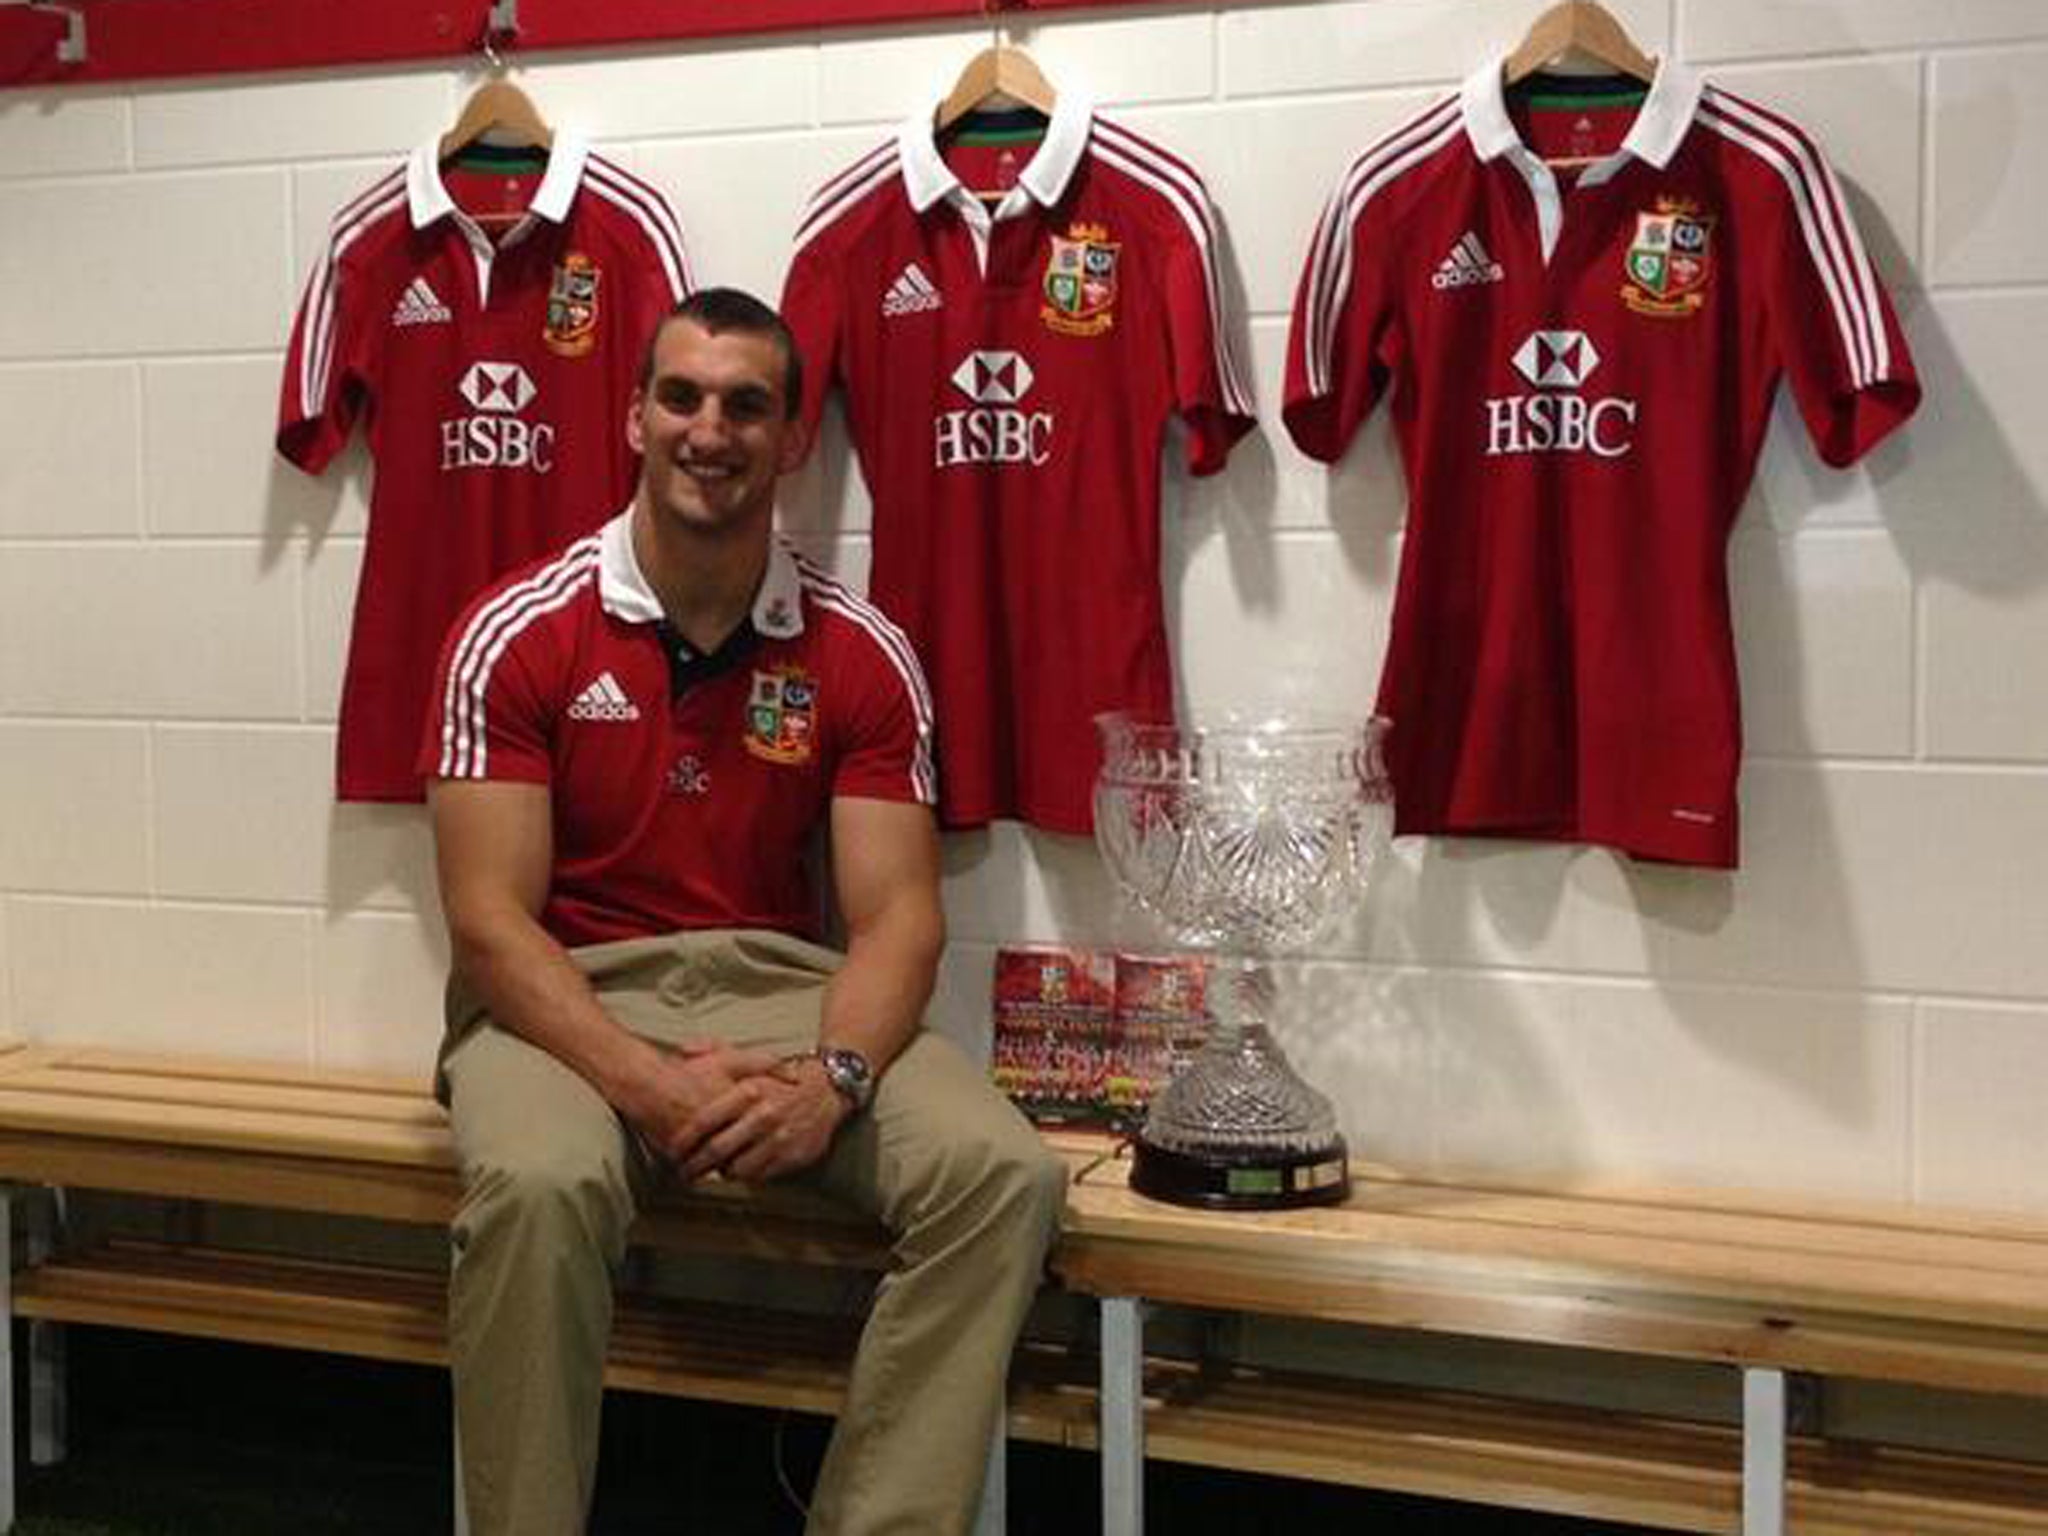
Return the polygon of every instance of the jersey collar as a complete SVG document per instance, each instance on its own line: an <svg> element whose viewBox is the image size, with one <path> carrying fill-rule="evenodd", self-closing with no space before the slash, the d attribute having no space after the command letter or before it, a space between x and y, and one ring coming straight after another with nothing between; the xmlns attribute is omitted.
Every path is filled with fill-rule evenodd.
<svg viewBox="0 0 2048 1536"><path fill-rule="evenodd" d="M662 622L666 614L638 562L631 538L631 505L604 525L599 534L599 593L604 610L624 622L645 624ZM775 639L789 639L803 632L801 575L793 552L778 535L771 543L767 566L751 612L753 626L762 636Z"/></svg>
<svg viewBox="0 0 2048 1536"><path fill-rule="evenodd" d="M1043 207L1052 207L1062 198L1086 147L1093 115L1091 103L1078 92L1063 89L1056 99L1045 136L1019 175L1018 183L995 212L997 219L1022 208L1020 192ZM898 148L906 192L914 210L921 214L942 200L980 207L940 155L934 139L930 112L906 120L898 130Z"/></svg>
<svg viewBox="0 0 2048 1536"><path fill-rule="evenodd" d="M1661 169L1667 166L1693 121L1704 84L1698 73L1667 58L1660 63L1646 96L1616 156L1633 156ZM1506 106L1501 63L1493 62L1470 74L1461 87L1461 107L1466 132L1479 159L1489 162L1506 154L1517 158L1529 155Z"/></svg>
<svg viewBox="0 0 2048 1536"><path fill-rule="evenodd" d="M588 140L576 129L567 127L556 130L543 177L527 208L531 214L558 224L565 220L580 184L590 151ZM438 140L430 140L416 148L408 158L406 176L409 211L414 228L423 230L438 220L460 212L441 176Z"/></svg>

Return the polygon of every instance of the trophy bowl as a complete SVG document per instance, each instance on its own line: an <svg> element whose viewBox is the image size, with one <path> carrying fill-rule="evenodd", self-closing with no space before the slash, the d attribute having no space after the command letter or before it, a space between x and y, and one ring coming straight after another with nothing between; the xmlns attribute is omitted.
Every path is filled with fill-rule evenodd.
<svg viewBox="0 0 2048 1536"><path fill-rule="evenodd" d="M1379 717L1246 721L1231 718L1175 724L1115 712L1096 717L1104 756L1093 799L1098 848L1120 890L1187 947L1236 960L1225 1003L1204 1046L1156 1096L1136 1143L1132 1187L1172 1203L1236 1209L1268 1209L1341 1202L1349 1192L1347 1151L1329 1100L1297 1075L1272 1037L1268 1021L1275 992L1267 958L1311 944L1362 898L1391 828L1392 794L1380 753L1387 722Z"/></svg>

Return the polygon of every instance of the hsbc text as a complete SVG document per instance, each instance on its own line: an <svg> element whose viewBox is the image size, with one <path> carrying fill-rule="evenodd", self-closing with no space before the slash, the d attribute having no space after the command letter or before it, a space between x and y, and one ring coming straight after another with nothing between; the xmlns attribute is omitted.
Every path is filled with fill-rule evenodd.
<svg viewBox="0 0 2048 1536"><path fill-rule="evenodd" d="M1589 452L1601 458L1615 458L1630 452L1638 402L1615 396L1590 401L1576 394L1544 393L1487 399L1488 456L1557 452Z"/></svg>
<svg viewBox="0 0 2048 1536"><path fill-rule="evenodd" d="M490 467L529 469L544 476L554 468L555 427L546 423L531 423L514 416L492 414L442 420L442 470Z"/></svg>
<svg viewBox="0 0 2048 1536"><path fill-rule="evenodd" d="M1054 419L1050 412L1028 413L1017 409L983 407L941 413L936 419L935 466L984 463L1044 465L1049 458Z"/></svg>

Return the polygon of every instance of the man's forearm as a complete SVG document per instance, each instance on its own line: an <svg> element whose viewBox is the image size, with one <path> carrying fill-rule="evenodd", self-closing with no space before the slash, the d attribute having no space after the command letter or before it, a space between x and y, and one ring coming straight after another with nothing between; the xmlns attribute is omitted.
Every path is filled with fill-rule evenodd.
<svg viewBox="0 0 2048 1536"><path fill-rule="evenodd" d="M454 934L455 968L487 1006L495 1022L560 1059L588 1081L615 1108L635 1120L645 1112L638 1099L649 1084L654 1047L625 1030L602 1008L587 979L556 940L526 913L508 909L462 923Z"/></svg>
<svg viewBox="0 0 2048 1536"><path fill-rule="evenodd" d="M859 1050L878 1076L915 1035L931 993L944 941L944 925L935 902L914 899L902 902L876 915L849 935L846 958L826 989L821 1012L820 1043Z"/></svg>

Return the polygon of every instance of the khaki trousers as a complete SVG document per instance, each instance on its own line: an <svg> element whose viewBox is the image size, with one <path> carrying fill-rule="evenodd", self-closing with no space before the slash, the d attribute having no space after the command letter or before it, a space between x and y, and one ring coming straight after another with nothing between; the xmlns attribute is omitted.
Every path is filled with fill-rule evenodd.
<svg viewBox="0 0 2048 1536"><path fill-rule="evenodd" d="M884 1074L869 1112L846 1122L824 1160L799 1178L879 1220L893 1238L894 1264L878 1288L811 1506L809 1536L935 1536L969 1529L1016 1335L1038 1285L1063 1202L1065 1171L1022 1118L950 1041L922 1032ZM603 1365L612 1315L612 1282L635 1211L664 1178L599 1094L558 1060L491 1022L479 1004L451 985L439 1087L449 1105L464 1191L452 1233L450 1336L464 1491L473 1536L577 1536L583 1529L594 1486ZM787 935L749 930L684 933L572 951L609 1012L629 1029L657 1041L708 1038L790 1052L816 1044L821 991L840 957Z"/></svg>

